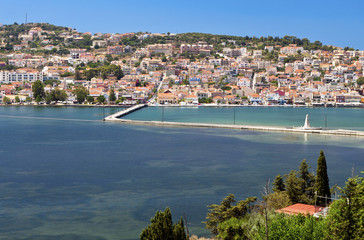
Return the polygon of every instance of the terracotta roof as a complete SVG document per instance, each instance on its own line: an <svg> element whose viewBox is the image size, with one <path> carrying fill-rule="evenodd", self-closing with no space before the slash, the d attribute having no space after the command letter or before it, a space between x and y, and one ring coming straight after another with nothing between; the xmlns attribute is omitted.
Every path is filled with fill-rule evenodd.
<svg viewBox="0 0 364 240"><path fill-rule="evenodd" d="M276 212L288 214L292 215L296 215L301 214L305 215L307 214L312 215L317 212L320 212L322 209L322 207L298 203L281 209L276 210Z"/></svg>

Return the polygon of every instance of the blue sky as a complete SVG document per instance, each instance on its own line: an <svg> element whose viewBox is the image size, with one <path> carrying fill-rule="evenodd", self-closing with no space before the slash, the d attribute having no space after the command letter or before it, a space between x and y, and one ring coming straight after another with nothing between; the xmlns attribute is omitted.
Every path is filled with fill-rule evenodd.
<svg viewBox="0 0 364 240"><path fill-rule="evenodd" d="M312 41L318 40L326 44L344 47L348 46L358 49L364 50L364 0L330 0L282 1L262 0L258 1L232 0L219 1L191 0L180 1L152 0L148 1L142 0L107 0L103 1L81 0L46 1L42 0L15 0L9 1L1 0L0 5L0 23L9 24L16 22L25 23L25 13L28 13L28 22L47 22L57 25L73 27L82 32L102 32L119 33L143 31L165 33L199 32L219 34L226 34L242 36L276 36L293 35L301 38L306 37Z"/></svg>

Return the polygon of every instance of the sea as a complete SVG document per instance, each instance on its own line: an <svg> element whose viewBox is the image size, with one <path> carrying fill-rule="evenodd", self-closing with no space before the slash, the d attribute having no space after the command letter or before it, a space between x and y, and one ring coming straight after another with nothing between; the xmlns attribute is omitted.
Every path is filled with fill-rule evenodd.
<svg viewBox="0 0 364 240"><path fill-rule="evenodd" d="M121 110L122 108L84 107L2 106L0 110L0 239L13 240L37 239L72 240L121 240L138 239L141 232L149 223L156 211L170 207L175 221L185 215L190 235L210 236L203 223L208 210L207 205L220 203L224 197L233 192L237 201L252 196L261 197L266 180L273 181L277 174L288 174L291 169L297 170L301 161L307 159L315 172L320 149L326 154L330 184L343 186L348 178L364 170L364 138L343 136L254 131L225 129L148 126L103 122L103 117ZM124 117L129 119L219 123L279 126L302 126L308 113L311 125L331 129L364 130L364 109L340 108L244 107L212 108L208 107L188 108L164 107L148 107Z"/></svg>

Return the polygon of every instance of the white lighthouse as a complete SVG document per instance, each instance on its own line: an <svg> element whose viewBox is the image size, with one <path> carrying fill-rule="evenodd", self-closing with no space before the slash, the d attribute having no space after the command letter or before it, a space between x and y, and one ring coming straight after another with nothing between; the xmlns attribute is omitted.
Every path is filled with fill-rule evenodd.
<svg viewBox="0 0 364 240"><path fill-rule="evenodd" d="M304 129L311 129L310 122L309 121L308 114L306 114L305 122L303 128Z"/></svg>

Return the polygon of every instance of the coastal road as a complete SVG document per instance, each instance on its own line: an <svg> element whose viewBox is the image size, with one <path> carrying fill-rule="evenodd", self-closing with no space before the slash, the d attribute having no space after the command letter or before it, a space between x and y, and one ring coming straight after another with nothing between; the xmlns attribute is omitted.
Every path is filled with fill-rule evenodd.
<svg viewBox="0 0 364 240"><path fill-rule="evenodd" d="M157 90L155 94L148 102L148 104L155 104L156 102L157 97L160 89L161 89L161 87L163 84L164 80L166 76L165 77L165 73L163 73L163 75L157 88Z"/></svg>

